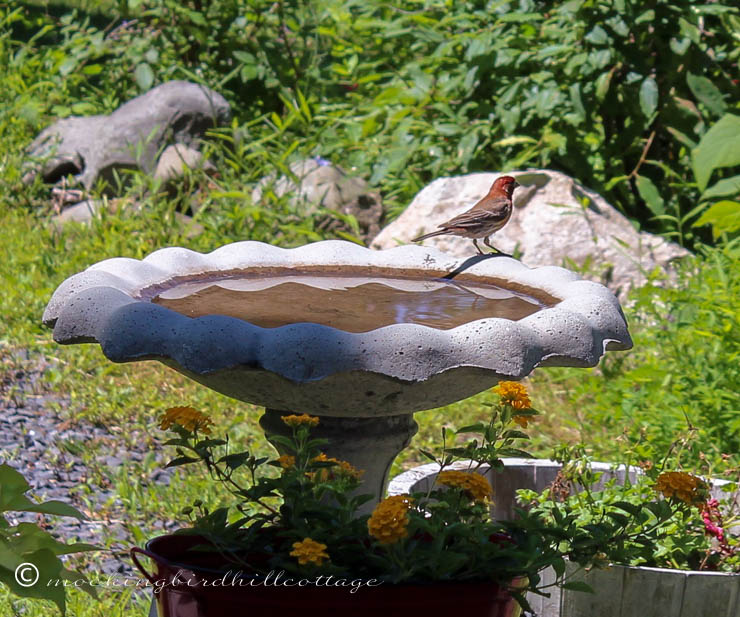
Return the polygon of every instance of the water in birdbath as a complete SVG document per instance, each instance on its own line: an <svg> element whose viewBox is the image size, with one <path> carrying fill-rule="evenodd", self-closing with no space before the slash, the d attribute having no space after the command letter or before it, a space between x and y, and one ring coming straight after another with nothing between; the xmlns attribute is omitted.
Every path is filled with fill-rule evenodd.
<svg viewBox="0 0 740 617"><path fill-rule="evenodd" d="M173 281L166 287L148 291L149 300L190 317L219 314L238 318L264 328L272 328L290 324L310 322L358 333L394 324L417 324L445 330L476 320L494 317L519 320L549 306L551 298L540 299L487 282L467 280L463 282L438 278L401 277L382 274L358 276L345 276L334 273L277 273L268 275L244 273L218 278Z"/></svg>

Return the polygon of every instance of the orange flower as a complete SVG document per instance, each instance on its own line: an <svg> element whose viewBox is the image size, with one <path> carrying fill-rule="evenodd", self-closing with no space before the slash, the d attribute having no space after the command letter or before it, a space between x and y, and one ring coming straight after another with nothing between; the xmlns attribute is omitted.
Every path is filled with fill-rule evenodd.
<svg viewBox="0 0 740 617"><path fill-rule="evenodd" d="M383 544L392 544L407 536L408 532L408 512L414 503L410 495L398 495L389 497L380 502L375 508L367 523L369 534Z"/></svg>
<svg viewBox="0 0 740 617"><path fill-rule="evenodd" d="M333 479L335 473L337 473L359 479L365 471L356 469L355 467L348 462L331 457L327 457L325 453L321 453L312 459L312 462L330 462L335 463L335 467L328 468L324 468L318 471L318 479L325 481Z"/></svg>
<svg viewBox="0 0 740 617"><path fill-rule="evenodd" d="M166 410L164 415L161 420L160 427L163 430L168 430L174 423L191 432L195 432L199 430L206 434L210 434L211 430L208 426L213 424L211 420L203 413L191 407L173 407Z"/></svg>
<svg viewBox="0 0 740 617"><path fill-rule="evenodd" d="M297 428L305 425L311 427L317 426L320 418L311 416L307 414L303 414L301 415L288 415L281 418L285 424L293 428Z"/></svg>
<svg viewBox="0 0 740 617"><path fill-rule="evenodd" d="M476 501L484 501L490 498L492 489L489 483L485 477L475 472L449 471L441 471L437 477L437 481L443 485L460 489L466 493L468 497Z"/></svg>
<svg viewBox="0 0 740 617"><path fill-rule="evenodd" d="M501 403L509 405L515 409L523 410L531 408L531 403L525 386L517 382L511 381L503 381L493 388L493 391L501 397Z"/></svg>
<svg viewBox="0 0 740 617"><path fill-rule="evenodd" d="M531 416L517 415L512 417L512 420L522 428L526 429L531 418Z"/></svg>
<svg viewBox="0 0 740 617"><path fill-rule="evenodd" d="M277 461L284 470L288 470L295 466L296 460L294 456L285 454L280 456Z"/></svg>
<svg viewBox="0 0 740 617"><path fill-rule="evenodd" d="M701 478L685 472L663 472L659 476L655 485L655 490L661 493L667 498L674 498L690 505L700 505L704 503L708 492L708 486Z"/></svg>
<svg viewBox="0 0 740 617"><path fill-rule="evenodd" d="M310 538L305 539L292 545L293 549L290 553L291 556L295 557L300 565L304 565L308 563L312 563L320 566L325 559L329 559L329 555L326 553L327 545L315 541Z"/></svg>

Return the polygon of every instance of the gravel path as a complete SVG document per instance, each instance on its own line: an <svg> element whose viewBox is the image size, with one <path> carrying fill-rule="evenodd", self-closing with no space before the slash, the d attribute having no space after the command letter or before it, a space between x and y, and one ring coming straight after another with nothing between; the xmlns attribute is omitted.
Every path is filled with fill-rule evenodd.
<svg viewBox="0 0 740 617"><path fill-rule="evenodd" d="M62 541L78 541L101 545L105 538L113 538L116 551L97 554L88 569L105 574L129 575L134 573L126 552L132 541L122 522L114 519L119 502L105 479L125 461L140 462L149 450L145 439L129 439L125 445L121 435L115 435L106 428L84 421L71 421L56 410L68 408L69 400L45 389L42 376L54 361L38 355L15 351L2 357L0 367L0 462L5 462L22 473L31 486L33 495L44 500L57 499L73 505L89 517L87 521L59 517L45 518L40 515L21 515L18 520L40 522ZM153 536L173 528L174 524L156 521L140 526ZM91 449L106 453L95 456L95 465L105 473L96 473L86 465L81 454ZM156 483L168 483L172 470L160 469L147 480ZM79 489L82 484L91 487L86 504ZM114 513L114 517L100 518L101 511ZM141 443L141 449L132 448L131 443ZM112 499L113 506L102 507Z"/></svg>

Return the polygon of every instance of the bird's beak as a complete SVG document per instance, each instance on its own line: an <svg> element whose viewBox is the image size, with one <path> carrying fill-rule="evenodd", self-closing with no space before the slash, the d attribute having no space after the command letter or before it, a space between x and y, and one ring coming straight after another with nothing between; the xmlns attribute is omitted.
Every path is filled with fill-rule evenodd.
<svg viewBox="0 0 740 617"><path fill-rule="evenodd" d="M518 182L514 181L513 183L513 187L514 189L519 187L521 186Z"/></svg>

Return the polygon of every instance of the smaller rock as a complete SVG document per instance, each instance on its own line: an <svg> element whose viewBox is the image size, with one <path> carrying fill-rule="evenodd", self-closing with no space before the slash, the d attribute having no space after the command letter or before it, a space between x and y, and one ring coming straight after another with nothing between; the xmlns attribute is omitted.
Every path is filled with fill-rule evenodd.
<svg viewBox="0 0 740 617"><path fill-rule="evenodd" d="M60 214L53 217L52 224L58 228L69 222L88 223L94 219L97 214L100 207L100 200L86 200L64 209Z"/></svg>
<svg viewBox="0 0 740 617"><path fill-rule="evenodd" d="M169 145L165 150L164 150L159 159L153 175L154 179L166 183L181 177L185 169L195 169L202 168L207 171L212 171L216 169L210 161L204 160L202 153L195 149L182 144Z"/></svg>
<svg viewBox="0 0 740 617"><path fill-rule="evenodd" d="M362 237L367 243L378 234L383 213L380 193L369 191L366 181L358 177L349 176L341 167L333 165L320 157L293 162L290 166L291 173L297 178L298 183L286 175L277 178L273 175L261 180L252 192L252 200L259 203L265 189L271 186L273 192L278 197L291 194L291 202L300 215L313 214L319 206L353 216L358 222ZM338 221L326 222L322 228L331 229L342 226Z"/></svg>

